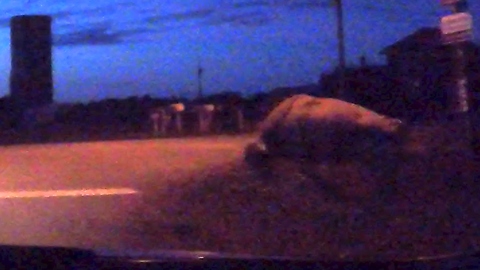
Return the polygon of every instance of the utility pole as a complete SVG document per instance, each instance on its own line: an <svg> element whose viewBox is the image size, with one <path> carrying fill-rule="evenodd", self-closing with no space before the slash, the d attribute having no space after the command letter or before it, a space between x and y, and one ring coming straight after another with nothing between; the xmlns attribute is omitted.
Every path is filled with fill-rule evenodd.
<svg viewBox="0 0 480 270"><path fill-rule="evenodd" d="M200 59L198 62L197 72L198 88L198 92L197 97L200 101L203 97L203 91L202 80L203 68L201 66Z"/></svg>
<svg viewBox="0 0 480 270"><path fill-rule="evenodd" d="M346 84L345 83L345 70L346 66L345 53L344 27L343 22L343 7L342 0L334 0L335 2L337 22L337 28L338 50L338 56L339 64L338 68L339 76L339 83L337 88L336 97L340 99L344 96Z"/></svg>

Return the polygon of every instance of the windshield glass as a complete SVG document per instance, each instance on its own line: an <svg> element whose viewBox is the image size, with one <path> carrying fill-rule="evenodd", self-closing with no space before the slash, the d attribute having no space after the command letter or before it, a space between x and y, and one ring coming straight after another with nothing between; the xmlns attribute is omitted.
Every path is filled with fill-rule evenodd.
<svg viewBox="0 0 480 270"><path fill-rule="evenodd" d="M480 88L479 1L470 0L446 5L437 0L416 1L412 0L273 0L143 1L123 0L71 1L49 0L21 1L5 0L0 3L0 71L0 204L0 244L66 246L104 250L196 250L265 256L286 256L315 258L406 257L429 256L473 250L480 242L479 234L478 135L478 92Z"/></svg>

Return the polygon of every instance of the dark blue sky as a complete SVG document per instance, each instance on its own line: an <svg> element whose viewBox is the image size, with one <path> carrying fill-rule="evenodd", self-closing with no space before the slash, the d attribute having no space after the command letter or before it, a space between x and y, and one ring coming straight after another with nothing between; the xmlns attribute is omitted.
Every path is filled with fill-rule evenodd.
<svg viewBox="0 0 480 270"><path fill-rule="evenodd" d="M51 14L54 18L54 65L55 99L60 102L97 100L108 97L123 97L148 94L155 96L173 94L194 96L197 88L196 75L197 62L200 58L204 69L204 86L206 94L229 89L247 94L280 86L315 83L323 70L330 69L337 64L335 13L330 0L173 0L151 1L115 0L77 0L73 1L49 0L1 0L0 7L0 64L0 95L7 95L10 65L9 30L9 18L14 15L25 14ZM380 63L384 58L377 54L380 49L424 26L437 26L441 16L450 13L441 7L438 0L344 0L347 55L348 63L357 63L360 56L364 53L370 62ZM475 37L477 42L480 35L480 1L470 0L470 8L475 20Z"/></svg>

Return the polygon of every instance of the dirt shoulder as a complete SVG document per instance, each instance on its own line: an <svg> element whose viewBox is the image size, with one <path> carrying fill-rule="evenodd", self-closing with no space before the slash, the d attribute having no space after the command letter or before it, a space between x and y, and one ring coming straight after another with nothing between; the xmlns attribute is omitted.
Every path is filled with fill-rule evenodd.
<svg viewBox="0 0 480 270"><path fill-rule="evenodd" d="M156 190L153 184L144 195L151 205L149 220L156 221L141 223L142 218L132 214L136 228L151 248L203 250L264 255L328 258L371 257L405 257L428 256L467 250L479 245L478 224L480 213L476 206L480 203L477 176L478 163L463 149L451 145L438 127L416 128L402 154L393 151L361 160L316 164L283 159L267 160L263 166L252 167L242 162L241 157L226 159L222 165L216 165L190 176L192 181L171 182L168 189ZM161 239L150 239L149 234L158 235L159 230L165 236ZM250 141L246 140L238 145L239 149Z"/></svg>

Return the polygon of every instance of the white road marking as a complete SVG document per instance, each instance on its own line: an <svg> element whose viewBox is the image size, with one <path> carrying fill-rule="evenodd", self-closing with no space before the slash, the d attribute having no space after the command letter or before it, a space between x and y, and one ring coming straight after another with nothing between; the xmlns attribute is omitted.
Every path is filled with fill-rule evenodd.
<svg viewBox="0 0 480 270"><path fill-rule="evenodd" d="M61 197L72 197L95 196L125 195L135 194L139 192L129 188L102 188L100 189L88 189L66 190L56 190L34 191L16 191L0 192L0 199L25 198L38 198Z"/></svg>

